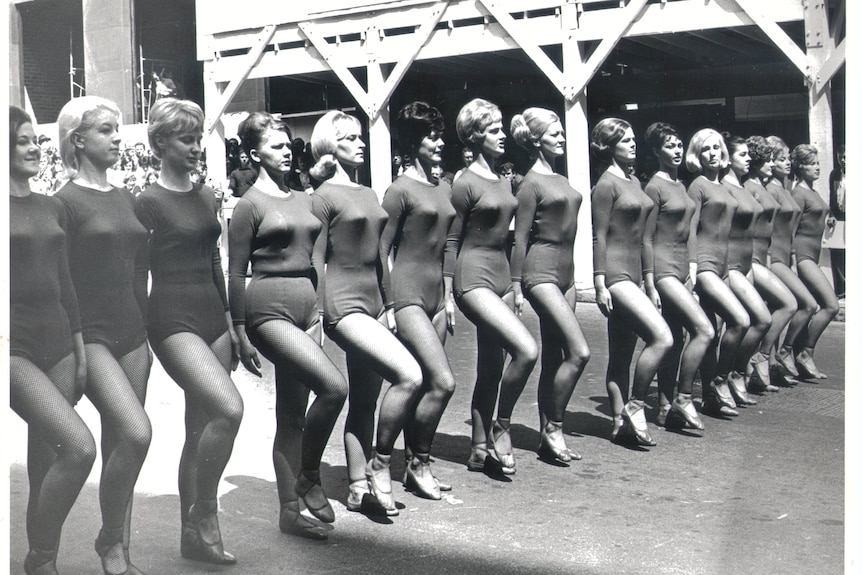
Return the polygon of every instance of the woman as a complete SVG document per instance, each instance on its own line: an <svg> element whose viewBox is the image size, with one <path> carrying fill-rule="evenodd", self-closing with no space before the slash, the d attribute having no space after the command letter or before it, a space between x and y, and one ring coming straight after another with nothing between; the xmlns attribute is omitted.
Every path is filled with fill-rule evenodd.
<svg viewBox="0 0 862 575"><path fill-rule="evenodd" d="M284 177L290 173L292 156L289 134L285 125L267 113L254 112L239 125L238 133L244 150L259 175L239 201L234 212L230 235L229 298L234 328L239 338L241 361L250 372L260 375L256 347L275 365L277 426L273 447L273 456L280 507L279 525L282 532L315 539L326 539L326 530L300 514L298 498L302 499L309 511L323 522L332 523L335 517L321 484L319 467L323 453L347 394L347 382L320 346L322 329L316 292L318 273L312 265L313 247L322 226L312 212L311 196L289 190ZM246 289L246 273L250 260L252 268L252 280ZM317 397L307 411L309 390Z"/></svg>
<svg viewBox="0 0 862 575"><path fill-rule="evenodd" d="M753 244L752 267L754 286L768 306L771 312L771 325L751 360L751 377L748 383L749 390L775 392L779 389L770 383L770 371L773 365L781 365L774 362L770 363L770 355L780 336L797 311L796 299L787 287L768 267L768 250L773 237L775 217L779 209L779 204L765 187L772 177L774 151L764 137L751 135L746 141L751 159L750 174L743 184L763 209L755 218L753 230Z"/></svg>
<svg viewBox="0 0 862 575"><path fill-rule="evenodd" d="M829 177L829 186L830 190L829 201L831 220L827 220L827 226L831 222L845 222L846 190L846 153L844 145L840 145L837 150L836 157L836 164ZM829 248L834 290L836 297L840 299L844 297L846 284L845 275L845 248Z"/></svg>
<svg viewBox="0 0 862 575"><path fill-rule="evenodd" d="M41 153L31 119L23 109L9 106L10 147L9 211L10 237L10 406L28 423L28 449L27 460L29 488L26 522L29 550L24 562L24 571L29 575L57 575L56 561L63 524L88 476L96 457L96 446L92 435L73 407L83 390L87 375L87 363L76 296L69 272L64 233L65 216L63 208L56 200L30 191L29 180L38 173Z"/></svg>
<svg viewBox="0 0 862 575"><path fill-rule="evenodd" d="M568 180L554 172L554 162L565 153L565 134L559 118L554 112L540 108L529 108L513 117L510 130L515 143L526 149L534 163L518 187L515 237L511 266L513 282L521 284L522 291L539 317L542 343L541 366L538 388L538 403L540 423L540 441L538 452L543 459L565 463L582 456L567 447L563 433L563 421L568 403L590 357L589 346L575 314L573 242L577 231L577 216L583 197L568 184Z"/></svg>
<svg viewBox="0 0 862 575"><path fill-rule="evenodd" d="M180 460L179 483L182 528L180 553L186 558L216 564L234 564L235 557L224 550L218 523L218 484L231 453L243 412L243 401L229 374L238 364L239 344L231 323L217 241L220 233L213 190L189 180L200 159L204 114L192 101L164 98L151 108L148 130L149 145L161 162L159 180L138 197L137 210L140 221L150 233L150 256L152 284L148 305L148 329L150 342L164 369L184 391L186 404L186 439Z"/></svg>
<svg viewBox="0 0 862 575"><path fill-rule="evenodd" d="M452 197L456 215L447 240L446 252L455 269L448 266L443 274L453 278L454 295L459 308L477 328L477 376L471 403L472 434L470 455L467 464L469 471L484 470L490 447L494 450L503 474L515 474L515 463L510 433L511 414L537 359L538 351L535 341L502 296L515 289L515 311L520 314L523 303L520 285L511 281L506 249L510 222L517 208L517 201L512 194L510 182L493 172L494 161L504 153L505 137L500 109L491 102L476 98L462 107L456 119L456 128L459 139L472 153L474 159L455 180ZM492 418L499 395L496 423ZM506 352L512 359L504 370Z"/></svg>
<svg viewBox="0 0 862 575"><path fill-rule="evenodd" d="M660 299L654 288L647 296L640 288L641 276L647 278L647 287L655 285L653 263L643 251L646 219L655 207L651 198L644 193L636 177L629 175L636 161L636 146L634 133L629 122L616 118L606 118L599 122L591 131L590 146L593 154L603 165L603 171L592 191L593 259L596 300L600 310L608 319L608 340L609 350L606 383L613 420L611 441L633 440L639 445L656 446L648 430L644 408L649 386L663 359L674 345L671 331L658 310ZM629 399L630 367L638 335L646 343L636 363Z"/></svg>
<svg viewBox="0 0 862 575"><path fill-rule="evenodd" d="M774 219L773 232L768 250L769 268L791 292L796 299L797 310L790 321L781 346L773 355L776 362L770 373L770 382L787 385L787 377L798 377L793 348L793 342L817 310L817 302L799 277L791 268L793 256L793 236L802 212L788 188L791 166L789 149L782 139L776 136L768 136L767 141L774 150L774 156L772 177L765 186L779 206Z"/></svg>
<svg viewBox="0 0 862 575"><path fill-rule="evenodd" d="M431 178L432 167L440 162L444 143L442 136L444 121L439 111L423 102L414 102L402 107L396 120L396 132L402 149L410 160L403 172L387 190L382 205L389 217L380 241L381 259L385 262L392 257L391 281L398 337L418 361L423 373L423 385L405 423L406 485L419 495L436 500L441 498L441 486L432 473L429 465L432 442L443 413L455 389L455 379L443 347L448 329L454 329L454 305L451 292L451 278L443 279L444 250L448 231L455 217L455 211L451 204L451 189L448 184Z"/></svg>
<svg viewBox="0 0 862 575"><path fill-rule="evenodd" d="M690 271L701 305L714 327L715 335L701 363L700 370L703 387L702 412L716 416L737 416L736 405L728 385L728 375L733 368L736 354L751 322L748 313L726 282L728 278L728 247L731 225L738 203L730 193L719 181L719 173L729 165L729 154L722 135L708 127L695 133L688 146L685 159L687 169L698 176L690 183L687 193L695 203L695 211L692 217L689 239L693 262ZM724 321L724 333L719 337L716 315Z"/></svg>
<svg viewBox="0 0 862 575"><path fill-rule="evenodd" d="M422 370L410 353L393 334L395 323L388 266L380 257L380 239L387 217L372 189L356 183L357 172L364 163L364 147L359 120L336 110L325 114L315 125L311 140L312 150L316 163L310 174L322 183L312 196L314 213L322 223L321 238L315 246L316 269L326 269L324 287L324 325L327 333L346 353L349 390L349 405L344 434L349 480L348 510L361 510L364 495L370 491L389 516L399 514L392 495L390 468L392 450L422 383ZM382 397L377 432L376 453L372 454L375 409L383 378L392 384Z"/></svg>
<svg viewBox="0 0 862 575"><path fill-rule="evenodd" d="M107 171L118 158L120 139L118 130L120 111L113 102L93 95L72 100L63 107L58 118L60 150L71 179L57 194L66 210L70 270L78 297L88 368L87 395L101 415L103 463L100 484L102 527L95 544L105 573L139 573L129 562L128 552L132 502L135 484L149 448L152 430L144 405L152 358L147 342L144 320L146 313L147 232L135 216L134 196L127 190L113 187L107 180Z"/></svg>
<svg viewBox="0 0 862 575"><path fill-rule="evenodd" d="M755 224L764 210L751 193L741 184L750 171L751 159L747 144L742 138L725 133L723 136L729 153L728 169L721 182L736 201L737 207L732 218L728 241L728 284L750 316L750 326L742 340L736 354L732 370L728 375L728 382L736 403L744 406L753 405L758 402L748 394L744 375L750 360L771 326L771 316L765 303L754 286L752 276L753 240Z"/></svg>
<svg viewBox="0 0 862 575"><path fill-rule="evenodd" d="M826 217L829 213L829 206L813 188L813 183L821 176L817 150L813 145L802 144L795 147L791 155L791 174L797 181L791 195L802 211L794 237L797 271L799 278L816 300L819 309L802 329L794 341L793 346L798 371L803 378L824 379L827 375L819 370L814 362L814 349L820 337L839 310L838 300L828 280L819 267L819 260Z"/></svg>
<svg viewBox="0 0 862 575"><path fill-rule="evenodd" d="M658 425L669 426L674 418L685 426L701 430L704 426L692 401L693 381L699 366L716 333L691 290L688 249L691 220L696 208L677 174L684 157L683 144L673 126L660 122L649 125L644 138L658 169L645 188L645 192L656 204L646 222L645 246L648 260L652 258L654 262L654 287L647 286L648 292L655 288L660 297L662 315L670 328L675 343L658 370L659 394L659 409L657 419ZM686 346L684 330L689 333L689 340Z"/></svg>

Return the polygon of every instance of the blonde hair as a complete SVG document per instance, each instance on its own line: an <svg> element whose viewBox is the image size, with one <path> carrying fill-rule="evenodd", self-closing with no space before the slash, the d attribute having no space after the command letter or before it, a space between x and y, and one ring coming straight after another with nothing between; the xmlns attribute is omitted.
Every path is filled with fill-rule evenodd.
<svg viewBox="0 0 862 575"><path fill-rule="evenodd" d="M203 130L205 119L202 109L193 101L174 98L164 98L157 101L150 110L147 133L149 142L154 156L162 160L162 151L158 144L158 138L166 138L177 133L196 130Z"/></svg>
<svg viewBox="0 0 862 575"><path fill-rule="evenodd" d="M720 169L726 169L730 162L730 157L727 146L721 134L712 128L703 128L695 133L692 137L686 149L685 162L687 169L694 174L700 175L703 170L699 157L705 141L714 136L719 138L721 153Z"/></svg>
<svg viewBox="0 0 862 575"><path fill-rule="evenodd" d="M479 98L475 98L463 106L456 117L456 132L460 141L466 146L472 149L476 148L482 141L484 132L489 125L502 119L502 114L498 106L489 101Z"/></svg>
<svg viewBox="0 0 862 575"><path fill-rule="evenodd" d="M358 119L341 111L336 110L327 112L318 120L313 129L310 142L311 150L315 163L309 170L310 175L317 180L322 181L331 178L335 173L337 165L336 153L339 141L346 133L342 126L349 124L361 129L361 125Z"/></svg>
<svg viewBox="0 0 862 575"><path fill-rule="evenodd" d="M535 157L539 154L535 143L539 141L551 124L560 121L559 117L555 112L542 108L532 107L527 109L521 114L516 114L512 119L510 125L510 132L512 137L518 145L527 150L531 157Z"/></svg>
<svg viewBox="0 0 862 575"><path fill-rule="evenodd" d="M106 112L112 115L119 121L121 117L121 113L118 107L113 101L97 96L82 96L71 100L64 105L58 116L59 148L61 158L68 176L73 177L81 167L78 157L78 151L72 140L75 134L80 134L93 127L100 112Z"/></svg>

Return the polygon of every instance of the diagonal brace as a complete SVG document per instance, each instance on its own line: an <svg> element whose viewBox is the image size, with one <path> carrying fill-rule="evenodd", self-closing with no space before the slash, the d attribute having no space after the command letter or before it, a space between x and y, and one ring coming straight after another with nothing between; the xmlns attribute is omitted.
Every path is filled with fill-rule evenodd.
<svg viewBox="0 0 862 575"><path fill-rule="evenodd" d="M817 74L815 88L818 93L822 92L840 68L845 63L846 59L845 49L846 39L840 43L830 55L826 62L822 66Z"/></svg>
<svg viewBox="0 0 862 575"><path fill-rule="evenodd" d="M811 72L811 67L807 56L776 22L769 18L763 11L763 3L758 0L735 0L741 9L747 14L802 73L810 84L814 84L814 79Z"/></svg>
<svg viewBox="0 0 862 575"><path fill-rule="evenodd" d="M328 42L315 31L313 23L307 21L298 23L299 28L303 34L320 54L324 60L345 86L360 106L366 113L370 113L369 97L367 92L362 87L350 71L348 67L341 62L336 53Z"/></svg>

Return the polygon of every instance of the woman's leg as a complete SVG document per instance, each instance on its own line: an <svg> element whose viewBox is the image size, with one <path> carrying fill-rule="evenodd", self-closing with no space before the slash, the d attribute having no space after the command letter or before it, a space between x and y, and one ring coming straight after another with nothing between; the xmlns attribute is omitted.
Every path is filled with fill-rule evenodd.
<svg viewBox="0 0 862 575"><path fill-rule="evenodd" d="M750 279L739 271L731 270L729 274L729 286L748 313L750 318L750 325L741 342L734 361L734 370L740 374L745 374L747 365L755 351L759 348L764 337L771 326L772 318L767 306Z"/></svg>
<svg viewBox="0 0 862 575"><path fill-rule="evenodd" d="M716 274L712 272L703 272L698 274L696 288L701 304L708 316L712 314L723 318L725 325L724 333L720 337L718 360L714 370L710 370L706 373L701 368L701 374L705 386L716 377L725 378L733 367L739 347L745 334L751 325L751 321L747 311L727 284ZM708 352L703 359L708 363L711 359ZM717 329L715 339L719 338L719 333Z"/></svg>
<svg viewBox="0 0 862 575"><path fill-rule="evenodd" d="M832 321L839 311L839 303L828 280L819 267L813 260L805 260L796 264L799 277L814 297L820 309L815 313L794 342L794 347L797 353L797 361L808 371L808 375L815 377L826 377L815 366L813 360L814 349L820 337L828 325ZM800 352L804 356L799 358Z"/></svg>
<svg viewBox="0 0 862 575"><path fill-rule="evenodd" d="M55 560L63 524L88 476L96 457L96 446L92 435L71 404L74 393L75 358L70 354L45 373L28 360L14 355L10 357L10 405L28 424L31 437L37 437L43 446L49 446L53 453L39 466L45 471L32 486L27 515L27 528L30 550L27 562L32 568ZM33 454L29 460L40 458Z"/></svg>
<svg viewBox="0 0 862 575"><path fill-rule="evenodd" d="M753 267L755 287L772 310L772 324L764 336L759 351L767 357L777 343L780 336L798 310L796 299L793 294L776 275L766 267L755 263Z"/></svg>
<svg viewBox="0 0 862 575"><path fill-rule="evenodd" d="M790 291L796 299L798 309L789 322L782 347L792 349L799 334L807 325L813 315L817 312L818 306L817 301L796 273L789 267L782 263L773 263L769 268Z"/></svg>

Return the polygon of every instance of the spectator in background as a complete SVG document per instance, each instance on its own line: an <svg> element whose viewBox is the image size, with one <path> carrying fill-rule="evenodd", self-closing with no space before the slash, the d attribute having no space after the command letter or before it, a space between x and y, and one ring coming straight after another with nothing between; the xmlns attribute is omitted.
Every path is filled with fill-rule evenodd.
<svg viewBox="0 0 862 575"><path fill-rule="evenodd" d="M832 218L827 223L836 221L845 222L845 145L838 147L836 167L831 173L829 178L830 192L829 204ZM838 298L843 298L845 294L845 249L829 248L832 269L833 285L835 293Z"/></svg>
<svg viewBox="0 0 862 575"><path fill-rule="evenodd" d="M461 157L463 167L457 171L453 177L453 181L459 177L463 172L467 168L473 163L474 159L474 154L472 149L466 147L462 150Z"/></svg>
<svg viewBox="0 0 862 575"><path fill-rule="evenodd" d="M234 198L239 199L251 186L257 178L257 171L251 166L248 154L244 151L240 151L239 156L240 166L229 174L229 187L231 194Z"/></svg>

